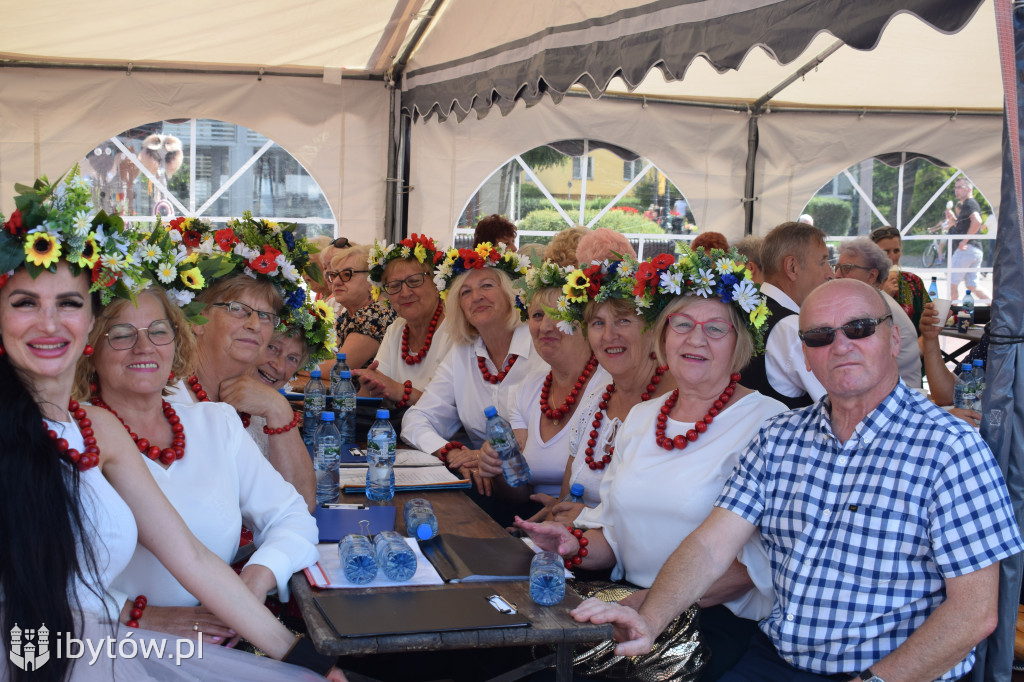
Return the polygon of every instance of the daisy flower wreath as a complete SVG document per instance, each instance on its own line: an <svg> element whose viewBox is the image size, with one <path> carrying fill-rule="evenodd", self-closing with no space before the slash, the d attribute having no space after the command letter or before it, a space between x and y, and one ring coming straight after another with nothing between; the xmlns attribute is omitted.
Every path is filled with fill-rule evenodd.
<svg viewBox="0 0 1024 682"><path fill-rule="evenodd" d="M132 299L142 285L144 277L136 252L138 236L127 228L119 216L92 212L91 191L76 166L66 176L51 184L45 176L36 180L32 186L16 184L15 211L6 220L0 215L0 287L15 270L23 265L34 279L43 271L56 272L57 263L62 259L69 264L74 275L89 270L92 283L90 291L98 291L103 305L117 297Z"/></svg>
<svg viewBox="0 0 1024 682"><path fill-rule="evenodd" d="M471 269L482 269L486 267L493 267L506 272L514 282L525 276L531 265L529 258L508 250L502 242L495 246L487 242L483 242L473 249L461 249L451 248L444 254L444 258L435 269L433 281L444 300L453 281L459 275Z"/></svg>
<svg viewBox="0 0 1024 682"><path fill-rule="evenodd" d="M526 276L526 300L530 302L538 291L549 288L555 288L561 291L560 300L567 296L572 296L581 283L582 273L572 265L562 266L550 261L544 261L538 266L531 269ZM579 325L576 320L569 320L558 314L556 310L545 306L544 309L547 314L558 321L556 326L563 334L572 335Z"/></svg>
<svg viewBox="0 0 1024 682"><path fill-rule="evenodd" d="M429 270L433 270L445 256L434 239L420 234L414 233L395 244L386 245L382 242L375 241L368 259L369 279L371 283L371 295L375 301L379 299L383 285L384 272L388 263L396 259L414 259L422 265L429 266Z"/></svg>
<svg viewBox="0 0 1024 682"><path fill-rule="evenodd" d="M625 256L620 260L607 260L571 270L566 275L566 280L555 309L547 311L553 318L574 325L582 325L587 304L591 302L603 302L611 299L632 300L636 302L638 313L642 314L640 309L642 301L634 297L635 277L639 264L629 256Z"/></svg>
<svg viewBox="0 0 1024 682"><path fill-rule="evenodd" d="M312 370L323 361L334 359L337 352L337 337L335 327L335 315L331 305L322 300L312 301L307 298L303 305L295 309L286 305L282 314L282 323L285 328L290 330L294 329L301 333L309 350L309 361L301 370Z"/></svg>

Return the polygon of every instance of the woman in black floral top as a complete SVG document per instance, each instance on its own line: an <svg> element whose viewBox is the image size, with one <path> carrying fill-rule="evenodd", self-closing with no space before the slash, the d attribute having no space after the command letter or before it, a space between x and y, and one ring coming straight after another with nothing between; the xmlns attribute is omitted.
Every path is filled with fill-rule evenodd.
<svg viewBox="0 0 1024 682"><path fill-rule="evenodd" d="M351 369L366 368L375 356L387 328L396 318L395 312L384 302L373 302L367 264L370 249L369 245L352 245L347 248L339 249L334 256L325 276L333 290L335 300L346 309L338 316L336 327L340 352L346 353L346 361Z"/></svg>
<svg viewBox="0 0 1024 682"><path fill-rule="evenodd" d="M915 329L919 329L920 319L925 304L931 301L924 284L920 277L913 273L901 269L897 275L891 275L881 288L897 302L910 318L914 325ZM902 249L902 242L899 230L892 227L882 227L873 231L870 236L871 240L884 250L889 257L893 265L899 266Z"/></svg>

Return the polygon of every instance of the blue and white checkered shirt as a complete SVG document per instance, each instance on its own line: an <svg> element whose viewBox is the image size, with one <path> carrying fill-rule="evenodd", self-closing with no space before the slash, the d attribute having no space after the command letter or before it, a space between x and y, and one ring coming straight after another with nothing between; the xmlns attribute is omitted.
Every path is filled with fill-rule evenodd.
<svg viewBox="0 0 1024 682"><path fill-rule="evenodd" d="M812 406L782 414L768 421L746 450L715 505L734 512L758 526L770 558L777 597L771 614L760 625L786 661L798 668L821 674L855 673L879 661L905 641L944 599L944 579L971 573L1024 549L1004 482L993 455L976 430L936 406L900 381L886 399L858 425L850 439L842 444L833 434L827 395ZM972 668L974 651L939 679L956 680Z"/></svg>

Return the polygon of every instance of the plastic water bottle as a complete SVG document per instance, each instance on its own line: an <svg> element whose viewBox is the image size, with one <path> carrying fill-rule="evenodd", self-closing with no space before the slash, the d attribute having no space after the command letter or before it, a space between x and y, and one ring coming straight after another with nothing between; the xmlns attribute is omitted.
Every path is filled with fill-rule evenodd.
<svg viewBox="0 0 1024 682"><path fill-rule="evenodd" d="M367 438L368 444L368 450L374 448L379 436L384 436L387 441L386 453L389 460L393 465L396 455L396 447L397 435L389 420L390 414L389 409L378 409L376 413L376 420L369 429Z"/></svg>
<svg viewBox="0 0 1024 682"><path fill-rule="evenodd" d="M975 313L974 309L975 305L975 301L970 289L966 289L962 302L962 310L968 312L970 320L970 324L974 325Z"/></svg>
<svg viewBox="0 0 1024 682"><path fill-rule="evenodd" d="M561 501L575 503L584 503L584 486L579 483L573 483L570 488L569 492L563 497Z"/></svg>
<svg viewBox="0 0 1024 682"><path fill-rule="evenodd" d="M984 367L984 360L979 358L973 360L973 373L975 384L975 399L978 406L976 409L980 412L982 411L982 401L983 395L986 385L986 373Z"/></svg>
<svg viewBox="0 0 1024 682"><path fill-rule="evenodd" d="M928 288L928 293L931 299L934 300L938 298L937 277L932 276L930 284Z"/></svg>
<svg viewBox="0 0 1024 682"><path fill-rule="evenodd" d="M315 432L319 425L321 415L325 406L326 390L321 378L321 373L319 369L314 369L311 373L311 377L304 390L304 400L303 441L307 446L313 444Z"/></svg>
<svg viewBox="0 0 1024 682"><path fill-rule="evenodd" d="M381 501L391 500L394 496L395 482L394 468L396 443L396 434L389 421L389 409L377 409L377 419L371 427L368 433L367 454L367 466L366 495L370 500Z"/></svg>
<svg viewBox="0 0 1024 682"><path fill-rule="evenodd" d="M332 367L329 374L330 388L330 392L332 396L340 395L335 389L337 382L340 380L342 371L349 371L350 367L347 365L345 353L336 353L336 362Z"/></svg>
<svg viewBox="0 0 1024 682"><path fill-rule="evenodd" d="M973 365L968 363L963 363L961 367L961 373L954 379L954 407L964 409L976 409L975 400L975 388L973 372Z"/></svg>
<svg viewBox="0 0 1024 682"><path fill-rule="evenodd" d="M415 498L406 502L403 513L406 529L409 536L422 540L428 540L434 537L438 531L438 522L430 502L422 498Z"/></svg>
<svg viewBox="0 0 1024 682"><path fill-rule="evenodd" d="M417 559L415 554L399 533L392 530L385 530L377 534L374 540L374 544L377 566L389 580L398 582L407 581L417 572Z"/></svg>
<svg viewBox="0 0 1024 682"><path fill-rule="evenodd" d="M320 415L321 423L315 434L314 441L315 452L314 465L317 485L316 490L316 501L317 505L337 501L339 494L339 452L342 440L334 423L334 414L329 411L325 411Z"/></svg>
<svg viewBox="0 0 1024 682"><path fill-rule="evenodd" d="M560 603L564 597L565 586L564 561L556 552L547 551L536 554L531 561L529 586L531 599L536 603L542 605L551 605Z"/></svg>
<svg viewBox="0 0 1024 682"><path fill-rule="evenodd" d="M360 585L369 583L375 579L378 569L377 561L373 545L365 535L351 534L343 537L338 546L339 557L344 575L349 582Z"/></svg>
<svg viewBox="0 0 1024 682"><path fill-rule="evenodd" d="M508 421L499 415L494 406L489 406L483 411L487 420L486 431L488 440L501 460L502 469L505 479L510 486L515 487L529 483L531 476L529 466L521 452L513 430Z"/></svg>
<svg viewBox="0 0 1024 682"><path fill-rule="evenodd" d="M351 380L351 372L347 370L340 371L337 381L334 380L332 371L332 380L331 393L333 397L333 407L342 443L348 444L356 442L355 426L356 422L356 390Z"/></svg>

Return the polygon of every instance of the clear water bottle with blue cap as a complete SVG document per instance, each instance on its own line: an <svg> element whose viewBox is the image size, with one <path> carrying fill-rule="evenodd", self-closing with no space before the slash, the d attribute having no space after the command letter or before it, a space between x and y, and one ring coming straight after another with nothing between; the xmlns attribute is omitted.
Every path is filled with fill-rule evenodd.
<svg viewBox="0 0 1024 682"><path fill-rule="evenodd" d="M973 410L977 409L975 402L975 388L973 372L973 365L969 363L962 363L960 374L955 377L954 384L954 407L962 409L969 409Z"/></svg>
<svg viewBox="0 0 1024 682"><path fill-rule="evenodd" d="M487 420L486 431L488 440L500 459L503 473L507 483L511 486L515 487L529 483L531 476L529 466L521 452L513 430L508 421L498 414L494 406L489 406L483 411Z"/></svg>
<svg viewBox="0 0 1024 682"><path fill-rule="evenodd" d="M310 379L305 386L303 402L304 406L303 433L303 440L306 445L312 445L315 433L320 421L320 416L324 409L326 397L326 389L321 379L321 373L320 369L313 369L310 375Z"/></svg>
<svg viewBox="0 0 1024 682"><path fill-rule="evenodd" d="M531 600L540 605L552 605L560 603L564 597L566 586L564 568L564 561L556 552L547 551L537 553L531 560L529 585Z"/></svg>
<svg viewBox="0 0 1024 682"><path fill-rule="evenodd" d="M382 572L388 580L402 582L411 579L417 570L417 559L415 554L400 534L392 530L386 530L377 534L374 539L374 546L378 569Z"/></svg>
<svg viewBox="0 0 1024 682"><path fill-rule="evenodd" d="M363 585L373 581L377 575L378 569L376 554L373 546L367 536L358 534L350 534L343 537L338 545L339 557L343 573L348 581L354 584Z"/></svg>
<svg viewBox="0 0 1024 682"><path fill-rule="evenodd" d="M333 397L338 395L338 391L335 390L336 382L340 380L342 371L350 371L350 367L347 365L346 358L346 353L339 353L336 354L336 362L332 367L329 374L330 386L330 393Z"/></svg>
<svg viewBox="0 0 1024 682"><path fill-rule="evenodd" d="M933 276L929 285L928 289L928 293L931 299L934 300L938 298L938 294L937 277Z"/></svg>
<svg viewBox="0 0 1024 682"><path fill-rule="evenodd" d="M314 466L316 478L316 501L318 505L337 501L339 494L339 475L341 438L334 423L334 414L329 411L325 411L320 414L321 424L316 431L314 439Z"/></svg>
<svg viewBox="0 0 1024 682"><path fill-rule="evenodd" d="M976 385L976 395L979 405L986 386L986 374L984 366L984 360L979 358L973 359L973 373Z"/></svg>
<svg viewBox="0 0 1024 682"><path fill-rule="evenodd" d="M575 503L584 503L584 486L579 483L573 483L570 488L569 492L563 497L561 501Z"/></svg>
<svg viewBox="0 0 1024 682"><path fill-rule="evenodd" d="M389 420L389 409L378 409L376 414L377 418L368 433L367 452L367 464L366 495L370 500L379 501L391 500L394 496L395 480L394 467L397 436Z"/></svg>
<svg viewBox="0 0 1024 682"><path fill-rule="evenodd" d="M438 522L431 504L428 500L421 498L414 498L406 502L403 512L406 530L409 536L421 540L429 540L438 534Z"/></svg>
<svg viewBox="0 0 1024 682"><path fill-rule="evenodd" d="M339 432L343 443L351 444L356 442L356 410L357 398L355 386L351 380L351 371L343 370L335 383L332 378L332 393L334 404L334 411Z"/></svg>

